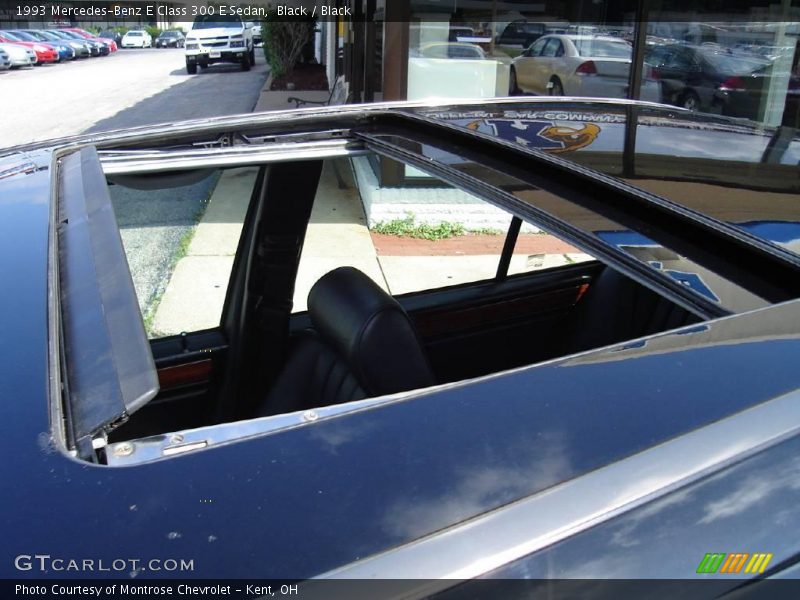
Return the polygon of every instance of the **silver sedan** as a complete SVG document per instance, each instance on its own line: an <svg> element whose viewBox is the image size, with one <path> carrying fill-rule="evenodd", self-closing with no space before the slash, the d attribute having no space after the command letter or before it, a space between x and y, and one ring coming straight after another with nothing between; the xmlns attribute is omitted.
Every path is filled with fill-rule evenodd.
<svg viewBox="0 0 800 600"><path fill-rule="evenodd" d="M35 65L36 61L36 55L31 49L21 45L9 43L0 43L0 51L5 52L8 56L10 63L9 67L13 69L21 67L27 67Z"/></svg>
<svg viewBox="0 0 800 600"><path fill-rule="evenodd" d="M581 96L623 98L628 97L628 82L632 53L632 45L621 39L609 36L554 34L541 37L512 61L510 76L510 94L524 92L556 96ZM646 70L640 93L640 99L658 102L660 98L658 82L648 76L650 70Z"/></svg>

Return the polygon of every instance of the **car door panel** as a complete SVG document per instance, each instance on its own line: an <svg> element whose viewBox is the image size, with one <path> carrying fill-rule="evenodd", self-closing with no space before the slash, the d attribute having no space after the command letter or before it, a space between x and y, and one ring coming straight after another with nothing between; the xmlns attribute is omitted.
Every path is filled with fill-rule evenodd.
<svg viewBox="0 0 800 600"><path fill-rule="evenodd" d="M186 429L207 424L213 413L218 387L224 374L227 361L228 345L223 333L216 329L151 340L150 345L155 362L160 389L158 395L141 409L134 418L119 429L119 440L132 435L142 437L164 431L165 423L170 425L170 430ZM116 431L112 438L117 439Z"/></svg>
<svg viewBox="0 0 800 600"><path fill-rule="evenodd" d="M556 57L559 50L563 48L559 38L545 38L547 41L542 50L541 55L537 58L535 75L535 88L537 92L544 94L549 94L549 83L553 74L554 64L558 60Z"/></svg>
<svg viewBox="0 0 800 600"><path fill-rule="evenodd" d="M545 40L539 40L528 49L523 52L523 58L520 58L515 65L518 83L523 89L535 89L537 85L536 78L537 61L539 60L539 55L546 42Z"/></svg>
<svg viewBox="0 0 800 600"><path fill-rule="evenodd" d="M431 364L439 382L453 381L544 360L550 357L557 347L558 328L601 268L598 263L590 262L528 274L514 276L502 281L482 282L450 289L399 298L413 320L424 343Z"/></svg>

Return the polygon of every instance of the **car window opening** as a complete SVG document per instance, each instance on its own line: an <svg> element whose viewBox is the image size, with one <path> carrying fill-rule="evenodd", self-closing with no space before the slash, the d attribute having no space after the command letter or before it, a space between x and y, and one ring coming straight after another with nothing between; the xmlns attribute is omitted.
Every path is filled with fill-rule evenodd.
<svg viewBox="0 0 800 600"><path fill-rule="evenodd" d="M284 419L286 415L347 407L374 398L418 390L533 364L557 357L696 323L702 320L590 257L508 215L503 228L485 228L437 241L375 233L384 270L367 268L370 263L343 256L340 267L323 259L315 245L325 238L319 233L329 215L363 220L362 207L343 201L334 205L327 196L335 179L333 163L328 161L315 196L311 214L281 215L288 222L309 222L300 242L288 228L253 257L252 271L270 273L281 282L295 276L294 313L280 312L281 298L258 295L250 317L267 336L289 324L290 332L274 347L257 349L246 363L249 373L260 373L226 389L251 397L244 407L219 409L224 383L219 382L220 357L232 353L229 338L209 319L206 332L162 335L169 302L187 302L182 311L190 314L192 298L175 296L176 281L170 281L160 301L162 309L148 315L153 348L161 390L159 396L110 436L111 445L193 427L208 427L215 421L234 424L261 417ZM180 172L173 176L112 176L112 196L120 206L138 194L157 202L159 186L189 196L210 185L225 186L234 181L255 190L259 176L253 168L247 172L225 171L208 180L208 172ZM202 259L191 246L204 241L199 229L175 268L175 275ZM279 266L287 247L304 247L299 264ZM162 451L172 455L199 448L197 441ZM337 164L351 186L360 173ZM473 198L474 205L489 214L502 212ZM417 288L409 288L408 270L417 267ZM217 211L213 192L202 211ZM238 212L239 227L247 232L246 212ZM384 232L400 226L390 223L372 228ZM194 231L211 224L201 217ZM431 247L444 256L415 256L432 252ZM408 251L393 247L402 243L415 248ZM135 252L129 248L129 261L138 262ZM541 246L545 254L529 254ZM271 367L253 370L260 363ZM469 264L471 276L462 272ZM126 219L124 208L117 219Z"/></svg>
<svg viewBox="0 0 800 600"><path fill-rule="evenodd" d="M520 216L408 165L398 165L413 186L404 189L406 206L434 197L442 214L383 213L373 168L377 158L364 156L349 159L303 160L225 169L201 168L159 173L116 173L106 180L140 305L159 384L158 394L110 434L92 442L101 462L116 465L160 459L398 399L428 389L513 370L701 323L709 318L680 304ZM705 284L729 294L734 289L683 261L684 275L666 265L683 258L603 217L566 208L564 201L493 174L494 183L520 201L546 206L553 215L584 222L603 234L605 243L662 272L702 297ZM460 163L440 153L437 158L474 177L490 177L469 161ZM157 269L150 253L158 248L172 256ZM127 453L128 446L141 449L135 457ZM434 151L424 146L416 150L424 156Z"/></svg>

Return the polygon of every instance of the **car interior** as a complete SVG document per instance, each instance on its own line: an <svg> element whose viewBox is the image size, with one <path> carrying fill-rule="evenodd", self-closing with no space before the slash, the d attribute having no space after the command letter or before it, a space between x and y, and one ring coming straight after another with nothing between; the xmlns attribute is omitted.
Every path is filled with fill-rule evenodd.
<svg viewBox="0 0 800 600"><path fill-rule="evenodd" d="M519 234L519 219L515 218L505 235L504 255L495 278L395 296L389 294L359 269L345 266L329 270L309 289L306 311L292 312L292 300L305 237L323 165L321 160L275 163L258 170L233 265L220 327L149 340L159 379L159 393L109 436L110 443L216 424L309 410L459 381L532 364L692 324L703 319L596 260L509 275L507 261ZM142 189L184 184L196 176L183 172L172 175L108 177L109 186L121 183Z"/></svg>

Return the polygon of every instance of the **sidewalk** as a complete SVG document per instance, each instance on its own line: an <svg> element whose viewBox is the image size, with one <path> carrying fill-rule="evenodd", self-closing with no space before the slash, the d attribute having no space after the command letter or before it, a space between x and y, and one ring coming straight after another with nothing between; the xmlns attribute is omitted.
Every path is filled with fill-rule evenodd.
<svg viewBox="0 0 800 600"><path fill-rule="evenodd" d="M268 77L265 85L254 108L253 112L286 110L295 108L295 103L287 101L291 97L296 97L312 101L326 101L331 94L326 91L270 91L268 88L272 79Z"/></svg>
<svg viewBox="0 0 800 600"><path fill-rule="evenodd" d="M171 335L186 331L194 331L218 326L236 250L257 172L256 168L225 170L208 201L206 209L185 249L178 257L169 282L156 310L151 329L156 335ZM296 310L305 310L308 291L313 283L326 272L338 266L349 264L380 280L380 270L363 216L357 194L352 198L339 189L330 167L326 165L304 247L304 266L299 273L296 288ZM295 105L287 103L287 98L295 94L306 99L327 99L328 92L268 92L269 76L253 111L285 110Z"/></svg>

